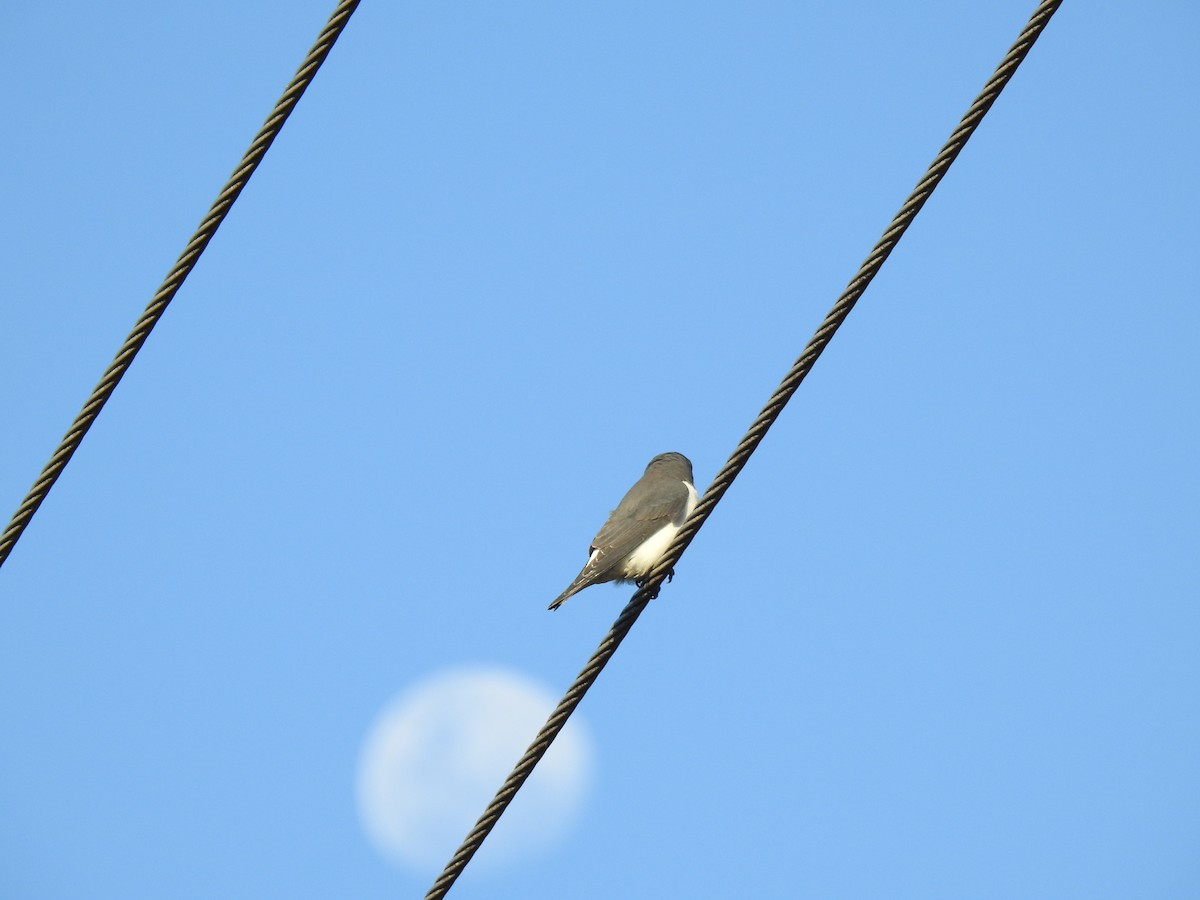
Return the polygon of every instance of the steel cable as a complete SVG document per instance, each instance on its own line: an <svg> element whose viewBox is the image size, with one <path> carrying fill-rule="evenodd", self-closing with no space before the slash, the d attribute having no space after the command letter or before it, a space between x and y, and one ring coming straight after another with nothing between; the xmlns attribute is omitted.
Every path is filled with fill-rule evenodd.
<svg viewBox="0 0 1200 900"><path fill-rule="evenodd" d="M21 535L59 477L142 346L218 229L344 29L361 0L341 0L289 84L174 266L150 301L131 332L0 537L0 567L4 564Z"/></svg>
<svg viewBox="0 0 1200 900"><path fill-rule="evenodd" d="M717 476L666 553L638 589L477 822L426 895L426 900L444 897L572 714L643 610L657 594L663 580L672 569L779 415L967 142L1063 1L1045 0L1035 10L1024 29L848 285Z"/></svg>

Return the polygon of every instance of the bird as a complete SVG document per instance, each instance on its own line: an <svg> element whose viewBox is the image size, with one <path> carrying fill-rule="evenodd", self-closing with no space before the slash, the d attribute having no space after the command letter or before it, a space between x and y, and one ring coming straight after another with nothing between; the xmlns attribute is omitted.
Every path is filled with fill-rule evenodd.
<svg viewBox="0 0 1200 900"><path fill-rule="evenodd" d="M576 593L594 584L614 581L621 583L632 581L640 587L644 578L662 557L697 504L698 496L693 481L692 463L677 451L658 454L649 462L642 477L630 488L591 542L588 561L574 580L548 607L554 610Z"/></svg>

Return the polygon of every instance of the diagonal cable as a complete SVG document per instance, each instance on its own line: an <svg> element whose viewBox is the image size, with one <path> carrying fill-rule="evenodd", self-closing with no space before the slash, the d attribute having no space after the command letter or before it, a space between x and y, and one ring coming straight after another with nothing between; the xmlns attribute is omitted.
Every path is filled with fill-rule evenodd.
<svg viewBox="0 0 1200 900"><path fill-rule="evenodd" d="M225 218L344 29L361 0L340 0L321 33L277 103L174 266L154 295L112 362L0 537L0 567L4 564L21 535L59 477L137 354Z"/></svg>
<svg viewBox="0 0 1200 900"><path fill-rule="evenodd" d="M444 897L562 728L649 602L656 596L663 581L741 470L907 229L1043 31L1063 0L1043 0L1003 60L839 298L711 485L661 561L649 573L642 588L635 593L596 650L426 896L426 900Z"/></svg>

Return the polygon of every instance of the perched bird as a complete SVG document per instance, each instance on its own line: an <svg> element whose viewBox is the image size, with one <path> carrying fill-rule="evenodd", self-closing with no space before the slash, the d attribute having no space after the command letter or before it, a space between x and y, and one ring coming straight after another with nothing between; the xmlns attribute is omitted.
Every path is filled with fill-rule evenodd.
<svg viewBox="0 0 1200 900"><path fill-rule="evenodd" d="M629 490L592 541L587 563L567 589L550 604L549 609L554 610L574 594L594 584L613 581L622 582L635 581L640 587L641 581L661 558L698 502L690 461L680 453L668 452L654 457L639 480Z"/></svg>

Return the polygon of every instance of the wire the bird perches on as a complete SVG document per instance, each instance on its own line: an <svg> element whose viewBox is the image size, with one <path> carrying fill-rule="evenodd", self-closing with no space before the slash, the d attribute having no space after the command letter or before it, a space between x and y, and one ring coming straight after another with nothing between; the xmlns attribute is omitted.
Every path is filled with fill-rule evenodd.
<svg viewBox="0 0 1200 900"><path fill-rule="evenodd" d="M447 893L571 715L650 600L657 595L659 587L741 470L899 241L1060 6L1063 0L1046 0L1037 7L1026 26L859 269L714 480L665 555L646 578L644 585L634 594L596 650L425 897L434 900Z"/></svg>

